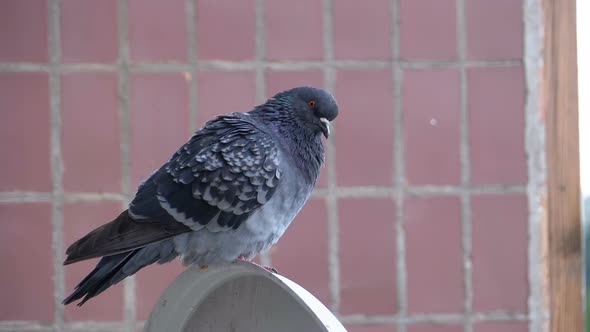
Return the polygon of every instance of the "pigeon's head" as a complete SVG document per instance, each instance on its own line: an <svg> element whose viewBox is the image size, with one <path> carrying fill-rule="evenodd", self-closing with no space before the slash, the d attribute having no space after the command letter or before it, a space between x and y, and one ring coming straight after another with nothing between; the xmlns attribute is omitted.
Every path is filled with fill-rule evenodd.
<svg viewBox="0 0 590 332"><path fill-rule="evenodd" d="M338 114L338 106L332 94L322 89L311 87L298 87L279 93L273 97L274 101L284 102L289 105L289 109L298 120L300 124L317 133L322 133L327 139L330 133L330 122L334 120Z"/></svg>

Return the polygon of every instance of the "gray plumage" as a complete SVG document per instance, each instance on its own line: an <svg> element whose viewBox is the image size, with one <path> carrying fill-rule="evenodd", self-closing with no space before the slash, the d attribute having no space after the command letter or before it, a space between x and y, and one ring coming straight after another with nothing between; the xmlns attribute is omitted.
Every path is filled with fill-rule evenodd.
<svg viewBox="0 0 590 332"><path fill-rule="evenodd" d="M232 113L218 117L208 122L159 169L141 184L130 206L114 220L94 230L67 248L66 264L97 257L103 257L92 272L79 284L71 295L64 300L64 305L83 298L79 305L146 266L155 263L166 263L180 256L185 265L199 266L231 263L240 258L251 259L277 242L309 197L315 185L324 157L324 151L321 136L329 136L329 121L336 119L338 108L332 95L322 89L299 87L278 94L248 113Z"/></svg>

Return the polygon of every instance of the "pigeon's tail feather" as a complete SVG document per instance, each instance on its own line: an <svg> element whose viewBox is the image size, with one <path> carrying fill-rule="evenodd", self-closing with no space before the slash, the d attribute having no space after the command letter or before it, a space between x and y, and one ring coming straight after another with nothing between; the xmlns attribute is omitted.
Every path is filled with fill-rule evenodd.
<svg viewBox="0 0 590 332"><path fill-rule="evenodd" d="M130 252L104 257L99 262L93 271L90 272L76 287L73 293L64 300L63 303L65 305L69 304L79 299L83 298L81 302L77 305L82 306L85 302L101 293L109 287L114 284L113 279L122 269L140 250L135 250Z"/></svg>
<svg viewBox="0 0 590 332"><path fill-rule="evenodd" d="M173 260L177 255L172 241L165 241L154 244L128 252L104 257L98 263L94 270L89 273L76 287L73 293L64 300L63 304L67 305L79 299L83 298L77 306L82 306L85 302L101 293L111 286L134 274L142 268L157 262L164 263Z"/></svg>

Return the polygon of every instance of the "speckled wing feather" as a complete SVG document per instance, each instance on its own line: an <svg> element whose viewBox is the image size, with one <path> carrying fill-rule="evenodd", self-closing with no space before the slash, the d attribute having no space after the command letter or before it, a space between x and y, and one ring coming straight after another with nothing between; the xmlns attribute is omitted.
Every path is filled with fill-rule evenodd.
<svg viewBox="0 0 590 332"><path fill-rule="evenodd" d="M172 156L166 165L155 174L144 184L130 207L130 211L133 215L153 217L153 192L160 206L173 218L194 230L198 230L204 227L211 231L219 231L238 228L255 210L270 199L276 190L281 174L278 147L267 133L261 131L249 116L238 112L211 120ZM151 195L148 200L142 194Z"/></svg>
<svg viewBox="0 0 590 332"><path fill-rule="evenodd" d="M180 234L205 228L209 231L216 232L238 228L254 211L271 198L277 187L281 174L277 147L270 136L257 128L247 115L236 113L211 120L174 154L172 158L141 185L128 210L111 222L96 229L70 246L67 251L66 264L91 258L116 254L139 248Z"/></svg>

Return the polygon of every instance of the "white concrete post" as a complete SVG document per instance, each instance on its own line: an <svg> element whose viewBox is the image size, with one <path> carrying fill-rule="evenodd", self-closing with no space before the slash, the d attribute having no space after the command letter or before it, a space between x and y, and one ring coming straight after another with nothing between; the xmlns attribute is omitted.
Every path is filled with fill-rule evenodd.
<svg viewBox="0 0 590 332"><path fill-rule="evenodd" d="M163 331L176 332L186 331L213 332L221 331L270 332L341 332L346 330L338 320L327 308L305 289L285 277L271 273L253 264L245 262L239 262L228 266L212 267L205 271L194 268L187 269L166 290L153 310L147 323L145 330L149 332Z"/></svg>

